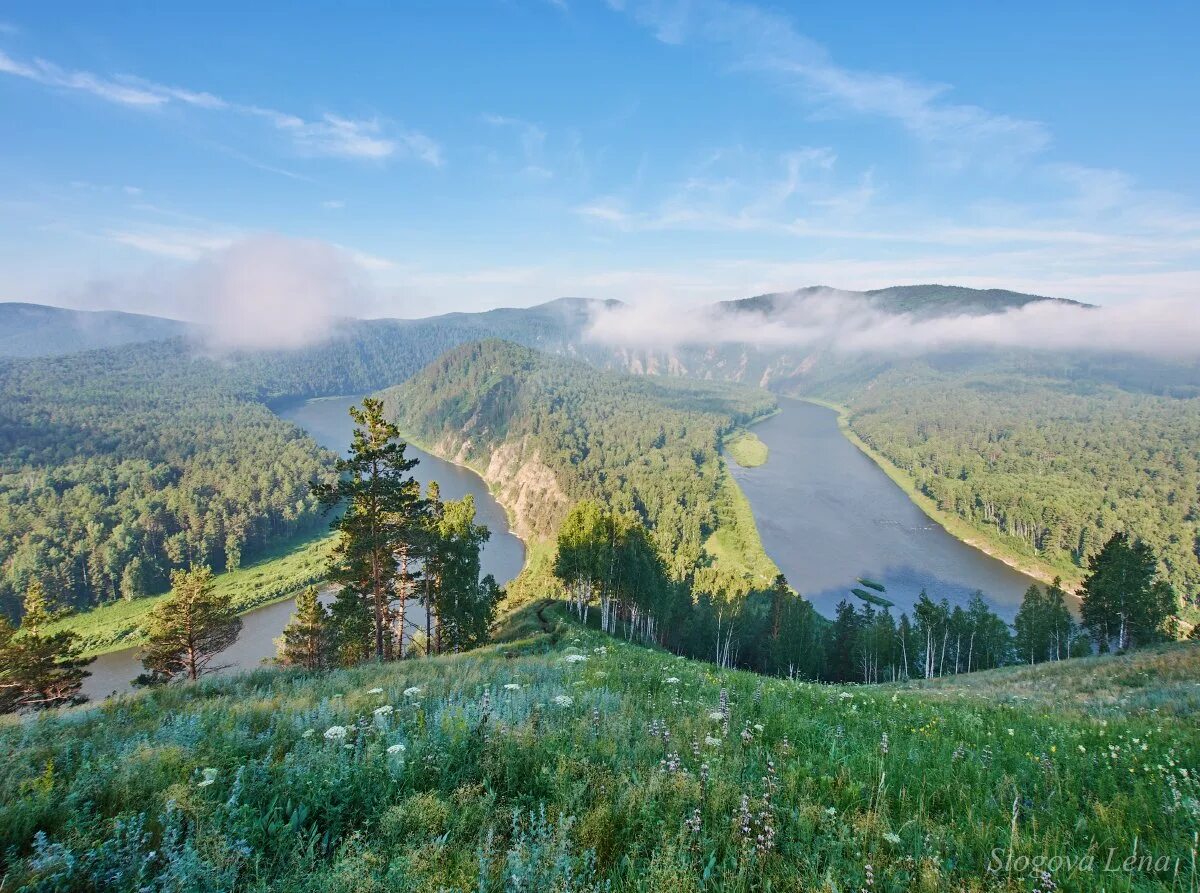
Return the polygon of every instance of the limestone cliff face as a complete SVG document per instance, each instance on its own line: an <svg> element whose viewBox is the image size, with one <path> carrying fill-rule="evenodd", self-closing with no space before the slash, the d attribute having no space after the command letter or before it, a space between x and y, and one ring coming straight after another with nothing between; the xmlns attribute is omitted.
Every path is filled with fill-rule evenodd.
<svg viewBox="0 0 1200 893"><path fill-rule="evenodd" d="M508 512L513 532L527 542L552 537L559 523L569 510L570 502L549 466L542 462L536 450L529 450L527 438L503 442L494 449L465 433L445 435L435 446L435 452L447 460L473 468L484 478L498 501Z"/></svg>

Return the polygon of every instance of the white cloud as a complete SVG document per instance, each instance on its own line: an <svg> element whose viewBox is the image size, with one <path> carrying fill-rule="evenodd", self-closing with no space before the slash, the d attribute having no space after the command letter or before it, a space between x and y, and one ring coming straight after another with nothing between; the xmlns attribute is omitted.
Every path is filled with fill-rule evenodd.
<svg viewBox="0 0 1200 893"><path fill-rule="evenodd" d="M978 160L1006 163L1041 152L1051 142L1047 129L1039 122L994 113L974 105L950 101L948 85L926 83L897 75L850 68L838 64L823 47L797 31L788 17L750 5L713 0L632 0L609 4L632 15L637 22L653 30L659 40L667 44L702 43L718 47L740 68L762 72L806 105L824 113L869 115L892 120L934 151L941 160L957 167Z"/></svg>
<svg viewBox="0 0 1200 893"><path fill-rule="evenodd" d="M108 239L156 256L178 260L197 260L212 252L226 248L234 241L233 236L195 230L159 227L141 230L107 230L102 234Z"/></svg>
<svg viewBox="0 0 1200 893"><path fill-rule="evenodd" d="M310 119L264 107L233 102L211 93L164 85L131 76L103 77L90 72L66 69L42 59L20 62L0 50L0 72L19 77L53 88L80 91L109 102L127 107L153 110L176 104L208 111L219 111L262 119L290 138L295 149L305 155L362 160L381 160L395 156L415 159L439 167L443 162L440 146L430 137L417 131L400 129L375 118L359 119L333 114Z"/></svg>
<svg viewBox="0 0 1200 893"><path fill-rule="evenodd" d="M954 316L925 319L882 311L860 295L826 289L793 297L784 310L768 316L756 311L736 312L710 306L686 308L665 301L596 309L587 336L598 342L645 348L667 348L685 345L740 344L779 349L825 348L859 354L914 353L966 348L1013 348L1081 352L1122 352L1189 360L1200 359L1200 317L1192 300L1149 299L1094 309L1044 300L996 314Z"/></svg>

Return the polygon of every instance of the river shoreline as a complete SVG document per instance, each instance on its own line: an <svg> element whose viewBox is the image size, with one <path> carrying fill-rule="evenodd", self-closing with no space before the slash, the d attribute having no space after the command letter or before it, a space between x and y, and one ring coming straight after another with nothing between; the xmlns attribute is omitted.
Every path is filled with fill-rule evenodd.
<svg viewBox="0 0 1200 893"><path fill-rule="evenodd" d="M1009 567L1044 584L1050 585L1056 577L1060 577L1068 594L1078 597L1079 578L1068 579L1065 572L1038 561L1015 555L999 546L983 539L962 519L941 510L926 496L917 491L906 474L859 437L848 424L849 407L812 397L795 397L794 399L834 411L837 415L838 428L846 439L871 460L906 494L912 503L956 540Z"/></svg>

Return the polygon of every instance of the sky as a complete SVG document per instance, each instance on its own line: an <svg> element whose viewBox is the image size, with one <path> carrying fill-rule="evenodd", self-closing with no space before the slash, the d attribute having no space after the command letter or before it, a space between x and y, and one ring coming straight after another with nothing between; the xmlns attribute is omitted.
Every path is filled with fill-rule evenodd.
<svg viewBox="0 0 1200 893"><path fill-rule="evenodd" d="M929 282L1011 289L1113 305L1147 299L1200 303L1200 55L1200 5L1195 3L773 4L694 0L496 0L389 3L97 3L10 0L0 5L0 298L188 317L203 315L205 284L232 265L256 285L263 271L244 272L247 261L287 267L286 288L308 275L329 277L348 315L403 316L534 304L562 296L698 303L821 284L850 290Z"/></svg>

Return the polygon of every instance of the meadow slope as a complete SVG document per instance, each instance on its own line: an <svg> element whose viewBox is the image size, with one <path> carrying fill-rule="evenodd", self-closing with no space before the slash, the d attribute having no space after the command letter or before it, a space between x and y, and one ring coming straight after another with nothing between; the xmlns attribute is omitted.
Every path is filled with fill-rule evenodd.
<svg viewBox="0 0 1200 893"><path fill-rule="evenodd" d="M514 615L502 642L464 655L316 674L272 670L159 690L85 709L8 722L0 728L0 836L5 889L414 891L717 890L1025 891L1054 889L1025 860L1045 856L1075 860L1054 866L1052 881L1062 890L1196 890L1195 840L1200 827L1200 742L1193 717L1151 707L1097 716L1044 703L993 702L985 685L948 695L914 688L826 686L727 672L610 638L572 624L545 602ZM1200 681L1200 648L1179 645L1177 676ZM1106 658L1115 686L1142 658ZM1130 854L1161 859L1108 873Z"/></svg>

